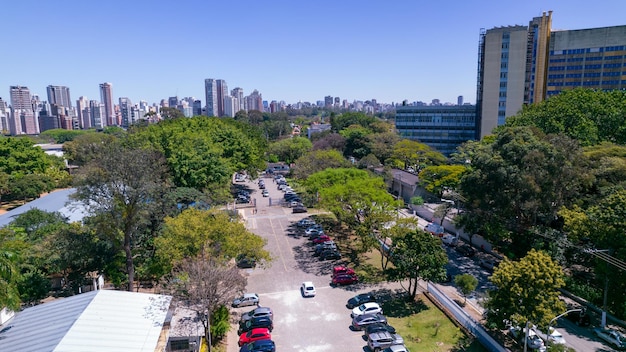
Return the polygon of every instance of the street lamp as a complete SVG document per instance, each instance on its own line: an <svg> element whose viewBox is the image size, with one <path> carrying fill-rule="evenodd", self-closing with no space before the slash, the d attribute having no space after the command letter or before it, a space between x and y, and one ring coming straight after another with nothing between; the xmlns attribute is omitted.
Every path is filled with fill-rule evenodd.
<svg viewBox="0 0 626 352"><path fill-rule="evenodd" d="M547 330L546 335L546 345L549 345L550 338L551 334L550 330L553 322L559 318L570 313L575 312L583 312L583 309L577 308L579 309L575 309L569 310L555 317L549 321Z"/></svg>

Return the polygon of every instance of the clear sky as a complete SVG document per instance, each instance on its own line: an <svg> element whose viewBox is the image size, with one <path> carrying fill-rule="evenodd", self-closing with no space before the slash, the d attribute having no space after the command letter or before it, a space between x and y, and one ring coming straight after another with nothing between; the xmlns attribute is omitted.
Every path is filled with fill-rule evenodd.
<svg viewBox="0 0 626 352"><path fill-rule="evenodd" d="M73 102L81 96L100 101L98 83L112 82L113 98L128 97L135 103L145 99L151 104L171 96L204 98L204 78L225 79L229 88L242 87L246 96L256 88L266 101L315 102L329 95L350 101L374 99L384 103L439 99L443 102L456 102L457 96L463 95L466 102L475 102L479 29L510 25L524 25L544 11L553 10L553 29L577 29L621 25L626 25L626 0L533 0L515 1L493 0L387 0L255 0L224 1L210 0L80 0L21 0L4 2L0 18L0 34L2 38L2 55L0 61L0 97L9 101L9 85L23 85L46 101L47 85L64 85L69 87Z"/></svg>

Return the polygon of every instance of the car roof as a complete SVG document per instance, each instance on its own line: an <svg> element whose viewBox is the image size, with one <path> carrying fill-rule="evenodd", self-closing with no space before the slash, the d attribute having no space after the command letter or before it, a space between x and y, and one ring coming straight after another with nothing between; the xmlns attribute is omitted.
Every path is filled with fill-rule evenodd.
<svg viewBox="0 0 626 352"><path fill-rule="evenodd" d="M361 304L366 307L379 307L378 303L374 302L368 302Z"/></svg>
<svg viewBox="0 0 626 352"><path fill-rule="evenodd" d="M249 313L272 313L271 308L267 307L264 307L260 306L248 312Z"/></svg>
<svg viewBox="0 0 626 352"><path fill-rule="evenodd" d="M252 334L265 333L269 333L269 329L264 327L260 327L258 328L254 328L248 333Z"/></svg>
<svg viewBox="0 0 626 352"><path fill-rule="evenodd" d="M360 321L365 320L370 318L374 318L377 320L381 320L381 321L385 320L385 318L382 314L378 313L367 313L369 314L365 314L359 315L354 318L356 321Z"/></svg>
<svg viewBox="0 0 626 352"><path fill-rule="evenodd" d="M252 297L258 298L258 295L255 293L246 293L242 296L245 298Z"/></svg>
<svg viewBox="0 0 626 352"><path fill-rule="evenodd" d="M303 285L306 286L315 286L312 284L314 283L310 281L307 281L303 282Z"/></svg>

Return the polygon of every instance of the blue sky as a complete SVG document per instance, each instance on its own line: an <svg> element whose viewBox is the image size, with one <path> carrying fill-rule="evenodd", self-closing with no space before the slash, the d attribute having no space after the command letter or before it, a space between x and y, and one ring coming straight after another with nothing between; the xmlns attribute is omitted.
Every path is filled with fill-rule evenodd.
<svg viewBox="0 0 626 352"><path fill-rule="evenodd" d="M454 0L425 1L321 0L314 1L282 0L269 1L164 0L51 1L21 0L4 3L0 25L3 53L0 62L0 97L9 100L9 85L23 85L46 101L46 85L68 85L74 102L80 96L100 101L98 83L112 82L114 101L121 97L128 97L135 103L144 100L152 103L171 96L204 98L204 78L224 78L229 88L242 87L246 96L256 88L266 100L315 102L329 95L350 101L374 99L384 103L439 99L443 102L456 102L457 96L463 95L466 102L475 102L478 36L480 29L509 25L527 25L531 18L549 10L553 11L553 29L573 29L626 25L626 0L602 0L594 2L576 0L542 1Z"/></svg>

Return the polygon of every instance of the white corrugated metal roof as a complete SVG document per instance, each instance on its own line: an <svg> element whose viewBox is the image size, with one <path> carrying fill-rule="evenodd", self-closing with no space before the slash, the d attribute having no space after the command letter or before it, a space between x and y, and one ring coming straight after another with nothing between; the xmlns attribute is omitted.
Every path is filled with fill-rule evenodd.
<svg viewBox="0 0 626 352"><path fill-rule="evenodd" d="M154 351L171 302L171 296L108 290L100 290L78 295L25 309L4 325L12 327L0 335L0 351L122 351Z"/></svg>

